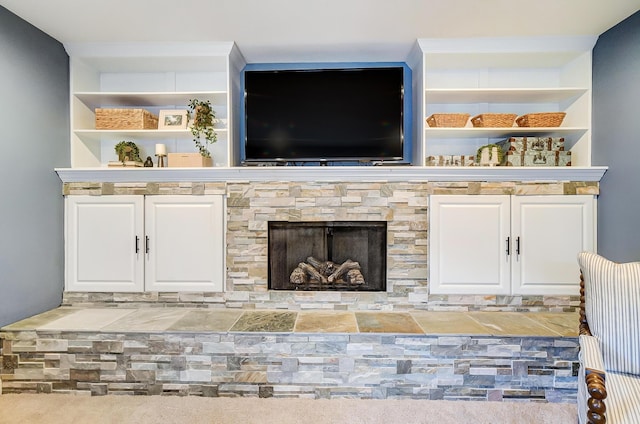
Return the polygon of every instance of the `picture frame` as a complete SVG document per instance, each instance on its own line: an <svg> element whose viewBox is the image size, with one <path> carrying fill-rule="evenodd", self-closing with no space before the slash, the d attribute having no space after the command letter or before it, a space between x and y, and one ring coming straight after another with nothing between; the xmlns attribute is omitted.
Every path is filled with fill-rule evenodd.
<svg viewBox="0 0 640 424"><path fill-rule="evenodd" d="M188 121L187 110L160 110L159 114L158 127L159 130L182 130L187 128Z"/></svg>

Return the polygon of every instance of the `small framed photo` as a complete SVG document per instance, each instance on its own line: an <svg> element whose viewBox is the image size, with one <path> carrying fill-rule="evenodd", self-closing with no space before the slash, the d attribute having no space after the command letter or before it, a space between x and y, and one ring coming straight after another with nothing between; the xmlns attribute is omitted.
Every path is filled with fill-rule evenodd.
<svg viewBox="0 0 640 424"><path fill-rule="evenodd" d="M159 114L158 129L161 130L173 130L186 129L188 119L186 110L160 110Z"/></svg>

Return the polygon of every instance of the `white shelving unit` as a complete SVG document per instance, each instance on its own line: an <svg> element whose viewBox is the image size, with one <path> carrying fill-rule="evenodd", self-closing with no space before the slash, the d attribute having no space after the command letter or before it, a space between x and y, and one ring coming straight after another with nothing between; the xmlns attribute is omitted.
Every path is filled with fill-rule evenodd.
<svg viewBox="0 0 640 424"><path fill-rule="evenodd" d="M480 146L502 140L512 136L553 136L565 138L566 149L572 151L572 166L591 166L591 51L596 41L596 37L545 37L541 38L485 39L420 39L418 43L421 54L419 96L416 116L423 130L417 132L416 164L424 165L426 156L451 155L474 155ZM561 126L556 128L523 128L515 126L507 128L474 128L470 121L462 128L430 128L425 119L433 113L468 113L471 117L483 113L513 113L519 116L537 112L565 112L566 116Z"/></svg>
<svg viewBox="0 0 640 424"><path fill-rule="evenodd" d="M397 178L401 174L420 179L446 181L560 180L599 180L607 168L591 166L591 51L596 41L596 37L548 37L539 38L461 39L419 39L407 60L413 71L413 166L399 168L380 166L346 172L337 167L314 170L293 168L286 171L288 178L337 178L344 175ZM67 181L92 177L107 181L137 180L169 181L190 179L196 175L201 179L216 181L263 173L240 165L241 72L246 63L234 42L184 43L81 43L64 45L70 57L71 139L71 169L57 171ZM149 156L155 160L155 143L166 143L168 152L197 152L189 130L95 130L95 108L141 108L157 114L164 109L187 109L187 103L194 98L211 101L216 115L216 130L218 141L210 148L215 167L203 170L136 169L133 175L130 169L107 168L108 162L117 160L114 147L120 140L133 141L140 147L142 160ZM572 151L572 167L524 168L436 167L426 166L425 157L432 155L474 155L480 146L505 139L511 136L556 136L565 138L565 146ZM470 122L463 128L429 128L425 119L433 113L467 112L471 116L481 113L506 112L518 114L563 110L567 115L559 128L473 128Z"/></svg>
<svg viewBox="0 0 640 424"><path fill-rule="evenodd" d="M154 157L156 143L166 143L168 152L197 152L189 130L96 130L95 125L95 108L141 108L158 115L160 110L187 109L189 99L210 100L216 116L215 127L218 141L209 147L216 167L230 167L237 159L233 144L234 129L230 124L233 120L234 108L237 103L233 97L232 87L238 86L239 70L244 64L244 60L232 42L216 43L85 43L64 45L70 57L71 93L71 162L73 168L86 167L102 167L117 159L114 149L115 144L123 140L136 142L141 151L141 158Z"/></svg>

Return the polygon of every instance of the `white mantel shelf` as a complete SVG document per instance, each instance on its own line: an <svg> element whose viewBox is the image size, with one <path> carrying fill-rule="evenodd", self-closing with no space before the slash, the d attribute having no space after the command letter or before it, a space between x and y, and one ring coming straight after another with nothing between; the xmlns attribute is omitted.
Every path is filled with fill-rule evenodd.
<svg viewBox="0 0 640 424"><path fill-rule="evenodd" d="M423 167L401 166L356 166L350 167L328 166L273 166L269 167L205 168L132 168L128 169L100 168L56 168L55 171L63 183L82 182L208 182L243 181L338 181L342 182L361 181L536 181L600 181L608 168L604 166L584 167Z"/></svg>

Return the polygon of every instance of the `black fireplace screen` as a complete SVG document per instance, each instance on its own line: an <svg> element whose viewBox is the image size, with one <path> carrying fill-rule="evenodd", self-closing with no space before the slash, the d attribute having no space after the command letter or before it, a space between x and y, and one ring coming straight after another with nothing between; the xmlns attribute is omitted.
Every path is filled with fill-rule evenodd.
<svg viewBox="0 0 640 424"><path fill-rule="evenodd" d="M369 221L293 222L270 221L268 227L268 244L269 288L275 290L335 290L386 291L386 244L387 224L382 221Z"/></svg>

